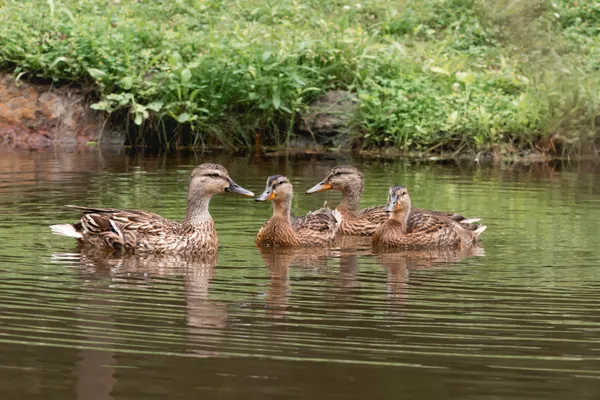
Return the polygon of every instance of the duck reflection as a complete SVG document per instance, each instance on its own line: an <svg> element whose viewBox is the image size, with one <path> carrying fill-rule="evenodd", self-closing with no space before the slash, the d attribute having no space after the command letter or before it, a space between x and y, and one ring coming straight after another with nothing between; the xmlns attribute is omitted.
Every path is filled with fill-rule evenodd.
<svg viewBox="0 0 600 400"><path fill-rule="evenodd" d="M466 258L476 256L482 256L485 254L483 248L479 246L471 246L459 249L444 248L421 250L403 250L380 252L376 252L379 263L386 270L387 274L386 285L389 299L395 302L403 303L407 297L407 291L410 271L435 268L444 269Z"/></svg>
<svg viewBox="0 0 600 400"><path fill-rule="evenodd" d="M345 236L336 238L331 248L273 248L259 247L260 254L271 274L270 288L267 294L266 303L268 315L274 318L281 318L286 316L288 308L288 303L291 290L289 280L290 267L296 267L304 271L315 270L328 274L330 260L339 259L339 275L333 279L325 278L332 283L332 294L343 304L348 304L360 294L359 267L358 256L371 254L371 237L361 237Z"/></svg>
<svg viewBox="0 0 600 400"><path fill-rule="evenodd" d="M289 267L298 267L304 269L320 269L326 267L331 255L331 251L327 249L285 248L267 248L259 247L260 254L267 267L269 268L271 275L270 287L266 299L267 314L274 318L281 318L285 317L287 313L289 296L290 291L289 284Z"/></svg>
<svg viewBox="0 0 600 400"><path fill-rule="evenodd" d="M336 251L336 255L339 259L340 265L339 281L342 288L357 289L361 286L358 278L359 270L358 256L363 255L367 255L371 253L371 237L361 236L338 236L334 243Z"/></svg>
<svg viewBox="0 0 600 400"><path fill-rule="evenodd" d="M78 352L78 357L73 373L76 379L75 393L78 399L86 399L109 400L113 398L111 394L116 383L115 372L116 359L113 351L82 347ZM92 310L105 309L110 309L112 305L110 299L102 295L103 288L96 285L87 285L82 296L82 302L86 302L85 306L79 308L78 312L80 321L90 321ZM91 326L85 329L86 335L85 342L94 343L93 347L111 348L111 339L98 334L98 330ZM93 313L93 325L100 325L102 330L111 331L114 327L114 316L110 313Z"/></svg>
<svg viewBox="0 0 600 400"><path fill-rule="evenodd" d="M210 283L214 276L217 259L217 254L203 254L191 256L173 255L160 255L156 254L140 256L133 255L113 256L101 251L86 250L81 252L81 261L83 265L100 273L110 273L113 284L124 285L130 285L134 282L136 289L140 288L139 281L141 277L146 283L158 282L164 282L164 278L170 276L179 276L183 277L187 333L190 346L195 355L205 357L217 354L212 350L199 350L198 347L215 347L221 331L227 325L227 307L225 302L209 299L209 293ZM131 280L135 277L136 281Z"/></svg>
<svg viewBox="0 0 600 400"><path fill-rule="evenodd" d="M140 256L128 255L118 256L100 251L78 249L72 253L55 254L52 258L56 262L78 266L89 280L83 286L85 292L82 296L82 301L86 302L80 319L95 324L101 320L103 329L107 332L118 330L119 326L113 326L117 314L108 312L90 314L89 310L111 310L116 305L105 295L107 289L113 290L122 288L135 287L136 291L146 289L143 284L164 283L165 277L178 276L183 277L186 326L185 333L188 350L197 357L211 357L218 354L216 350L223 330L227 324L227 307L225 302L209 299L210 283L214 276L217 259L216 255L187 257L172 255L148 255ZM78 399L110 399L115 382L113 365L116 363L114 353L109 350L84 349L79 352L79 358L74 373L77 378L77 389ZM85 332L91 332L89 340L97 343L101 341L106 342L106 348L125 345L121 342L115 344L116 336L105 339L98 339L96 330L89 330L84 327ZM136 292L130 291L127 295L134 296Z"/></svg>

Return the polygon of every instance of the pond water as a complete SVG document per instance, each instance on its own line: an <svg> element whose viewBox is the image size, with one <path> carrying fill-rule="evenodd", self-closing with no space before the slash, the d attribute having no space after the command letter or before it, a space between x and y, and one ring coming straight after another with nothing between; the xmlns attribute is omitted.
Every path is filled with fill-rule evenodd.
<svg viewBox="0 0 600 400"><path fill-rule="evenodd" d="M597 398L600 370L600 172L594 164L512 166L489 168L467 165L355 159L340 156L236 157L220 154L148 156L101 152L95 149L86 153L6 152L0 155L0 397L6 399L251 398L368 398L470 399L489 398L534 399ZM366 187L361 205L384 205L390 185L402 184L410 188L414 206L453 211L484 219L483 252L412 252L372 255L368 240L346 241L332 249L262 254L254 245L254 235L271 214L270 204L256 204L253 200L225 194L213 197L210 208L221 240L218 260L165 257L107 257L79 251L71 239L51 235L48 224L75 221L77 214L62 207L67 204L146 209L180 221L184 216L189 172L202 161L225 164L235 182L260 194L268 176L277 173L289 176L296 189L293 208L297 214L340 201L339 193L302 194L336 164L351 163L365 171Z"/></svg>

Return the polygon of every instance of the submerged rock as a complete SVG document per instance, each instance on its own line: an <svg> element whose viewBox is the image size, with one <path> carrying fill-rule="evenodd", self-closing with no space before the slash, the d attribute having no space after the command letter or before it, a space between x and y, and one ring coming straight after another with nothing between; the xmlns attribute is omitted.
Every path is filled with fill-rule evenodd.
<svg viewBox="0 0 600 400"><path fill-rule="evenodd" d="M0 140L18 147L31 148L47 147L53 144L74 145L93 141L98 142L107 140L125 142L123 137L115 137L112 132L103 132L105 117L100 113L90 108L86 96L87 90L68 87L55 87L49 84L34 84L21 81L17 82L10 74L0 74Z"/></svg>
<svg viewBox="0 0 600 400"><path fill-rule="evenodd" d="M320 145L338 145L343 143L347 137L347 125L354 115L358 108L359 104L355 95L351 92L340 90L335 90L326 93L311 104L309 108L301 117L300 130L300 134L308 138L313 138L316 143Z"/></svg>

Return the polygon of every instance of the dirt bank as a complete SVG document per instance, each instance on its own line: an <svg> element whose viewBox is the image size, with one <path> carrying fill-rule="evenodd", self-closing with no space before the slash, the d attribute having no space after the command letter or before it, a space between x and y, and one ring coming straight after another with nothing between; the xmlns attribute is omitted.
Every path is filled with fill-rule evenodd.
<svg viewBox="0 0 600 400"><path fill-rule="evenodd" d="M10 146L22 148L41 148L53 145L67 145L71 146L80 145L91 142L124 143L124 136L116 134L113 129L106 129L105 116L89 107L89 89L71 86L56 87L48 83L36 84L16 80L11 74L0 74L0 142Z"/></svg>

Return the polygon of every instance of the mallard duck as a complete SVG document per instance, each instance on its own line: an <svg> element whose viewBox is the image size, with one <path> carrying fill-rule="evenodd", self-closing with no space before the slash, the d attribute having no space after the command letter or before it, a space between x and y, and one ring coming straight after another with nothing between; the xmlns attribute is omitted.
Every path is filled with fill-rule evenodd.
<svg viewBox="0 0 600 400"><path fill-rule="evenodd" d="M153 213L139 210L125 210L106 208L67 206L84 214L80 220L73 224L62 224L49 226L54 234L76 238L80 244L91 247L102 248L113 251L167 253L209 253L217 251L217 235L212 218L209 212L209 202L213 195L224 191L254 197L253 193L239 186L230 178L226 169L219 164L202 164L193 170L190 178L186 216L182 223L170 220Z"/></svg>
<svg viewBox="0 0 600 400"><path fill-rule="evenodd" d="M257 234L256 243L260 246L285 247L312 246L325 245L334 241L341 219L339 212L327 208L323 208L300 217L292 218L290 209L293 196L293 187L286 177L278 175L268 177L265 191L255 200L260 202L273 201L273 215L268 222L263 225Z"/></svg>
<svg viewBox="0 0 600 400"><path fill-rule="evenodd" d="M390 188L388 200L385 211L390 213L388 220L377 229L372 238L373 245L377 247L397 247L420 248L447 247L456 247L461 248L477 244L481 234L487 227L483 225L473 224L462 224L442 215L428 214L422 214L411 223L409 223L409 216L411 212L411 201L407 189L401 185Z"/></svg>
<svg viewBox="0 0 600 400"><path fill-rule="evenodd" d="M305 192L309 194L320 192L332 189L342 192L342 201L336 208L342 216L342 222L338 233L341 235L354 235L371 236L379 226L388 219L388 215L381 206L371 207L360 210L358 208L360 197L364 187L364 181L363 174L356 168L349 166L336 166L330 170L325 179ZM413 209L409 217L409 226L415 220L419 219L423 214L450 218L457 222L468 224L479 221L481 219L468 219L458 214L439 211L417 209Z"/></svg>

